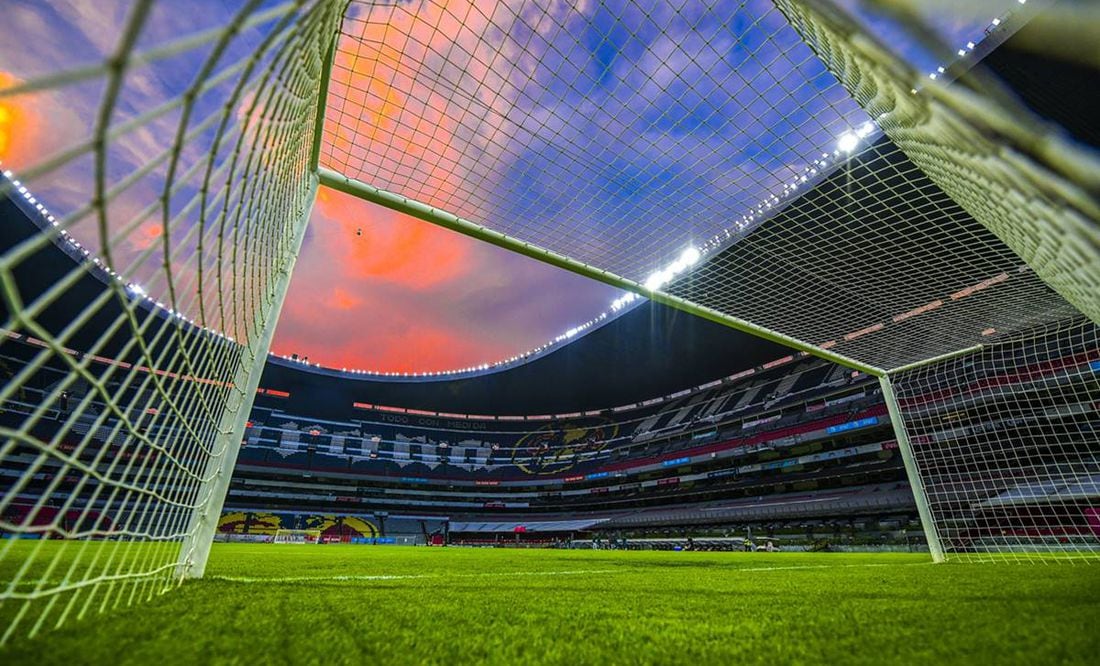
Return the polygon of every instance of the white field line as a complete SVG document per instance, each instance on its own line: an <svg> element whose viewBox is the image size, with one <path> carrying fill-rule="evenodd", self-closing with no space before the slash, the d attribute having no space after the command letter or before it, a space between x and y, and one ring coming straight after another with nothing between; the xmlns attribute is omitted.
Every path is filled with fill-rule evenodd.
<svg viewBox="0 0 1100 666"><path fill-rule="evenodd" d="M796 565L764 567L739 567L732 571L741 572L771 571L826 569L857 568L890 567L891 568L899 568L913 566L921 566L935 564L930 560L926 562L920 562L900 564L894 563L874 563L852 564L812 565Z"/></svg>
<svg viewBox="0 0 1100 666"><path fill-rule="evenodd" d="M425 579L475 578L502 577L561 576L596 574L614 574L635 573L629 566L615 569L603 569L521 572L496 572L465 574L345 575L323 576L277 577L205 576L203 580L216 580L243 583L278 583L344 581L379 581ZM934 564L930 561L907 564L881 563L818 565L800 565L761 567L734 567L722 573L762 572L851 568L889 567L893 568Z"/></svg>
<svg viewBox="0 0 1100 666"><path fill-rule="evenodd" d="M324 576L278 577L205 576L203 580L217 580L246 583L291 582L359 581L377 581L400 580L446 578L465 578L543 576L576 575L614 573L622 570L610 569L598 570L574 570L530 572L496 572L465 574L421 574L389 575L346 575Z"/></svg>
<svg viewBox="0 0 1100 666"><path fill-rule="evenodd" d="M312 576L290 577L253 577L209 575L202 579L242 583L334 582L469 578L565 576L574 575L603 574L619 574L636 573L628 566L614 569L596 569L524 572L493 572L461 574L397 574ZM796 565L761 567L733 567L722 572L730 574L752 572L771 572L776 571L887 567L894 568L931 565L935 563L930 561L902 564L894 563L831 564L815 565ZM64 581L46 581L29 580L7 585L14 588L39 585L58 585ZM148 580L133 581L141 584ZM4 596L0 589L0 600ZM127 581L115 581L116 584Z"/></svg>

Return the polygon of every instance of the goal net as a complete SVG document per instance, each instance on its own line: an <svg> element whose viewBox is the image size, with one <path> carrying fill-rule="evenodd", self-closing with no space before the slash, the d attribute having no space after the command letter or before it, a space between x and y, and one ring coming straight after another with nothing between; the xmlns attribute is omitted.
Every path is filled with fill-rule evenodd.
<svg viewBox="0 0 1100 666"><path fill-rule="evenodd" d="M1031 23L1036 3L975 3L963 11L950 3L778 0L771 2L698 3L688 11L659 4L645 10L599 2L591 14L561 4L537 9L503 3L488 12L426 4L409 15L400 7L353 1L337 53L332 89L334 104L321 155L322 183L562 265L634 290L649 297L882 377L930 546L938 560L978 549L1011 551L1025 561L1061 538L1081 557L1096 555L1096 533L1080 528L1099 499L1088 480L1097 450L1088 360L1096 349L1083 326L1100 321L1100 178L1097 158L1031 112L972 62L1027 26L1031 45L1082 37L1071 26L1100 24L1100 15L1044 7L1043 20ZM984 417L969 413L969 427L987 429L983 444L955 442L919 419L917 373L948 372L940 358L983 359L1000 353L1025 367L1076 358L1074 390L1037 397L1026 381L982 397ZM1003 510L995 520L991 508L1007 479L1061 482L1082 496L1063 510ZM950 462L975 492L968 519L945 509L943 494L963 493L932 461L937 454ZM1070 423L1037 415L1015 431L1011 414L1025 398L1060 404ZM578 31L631 55L605 67L590 52L571 60ZM392 121L365 127L356 121L356 99L392 111ZM949 395L926 385L952 419L969 409L963 385ZM966 520L987 525L989 535L964 547L954 536ZM974 26L961 43L944 43L944 15ZM429 35L443 25L458 33L441 60ZM439 150L424 127L468 128ZM731 150L764 153L768 160L729 160ZM486 63L492 64L492 87L470 75ZM737 45L722 41L740 20ZM994 523L1005 525L1005 540L992 539ZM910 451L907 425L924 448ZM415 92L418 103L386 106ZM931 75L914 64L935 58ZM967 383L968 377L947 375L941 381ZM1023 539L1029 528L1050 538ZM737 67L724 60L732 45ZM1016 541L1008 523L1019 521ZM526 241L511 244L500 233Z"/></svg>
<svg viewBox="0 0 1100 666"><path fill-rule="evenodd" d="M930 521L945 555L962 559L1025 559L1036 553L1056 553L1070 559L1095 558L1100 552L1100 361L1100 331L1095 324L1077 319L1020 333L984 347L979 351L895 374L892 378L928 509Z"/></svg>
<svg viewBox="0 0 1100 666"><path fill-rule="evenodd" d="M291 529L279 529L274 536L273 543L278 544L318 544L322 543L322 531L318 529L307 529L303 530Z"/></svg>
<svg viewBox="0 0 1100 666"><path fill-rule="evenodd" d="M20 67L25 55L42 52L42 44L24 43L8 23L0 59L0 93L0 120L0 148L5 150L0 195L4 218L0 256L0 531L0 642L165 591L186 577L201 576L286 286L314 197L316 179L311 166L324 67L342 8L333 2L237 3L230 21L204 25L206 12L181 11L177 3L141 1L94 4L106 23L120 26L103 53L93 53L68 43L56 56ZM45 27L79 26L79 17L59 12Z"/></svg>
<svg viewBox="0 0 1100 666"><path fill-rule="evenodd" d="M851 14L865 3L816 0L568 3L322 0L222 3L230 13L180 11L180 2L136 0L120 10L94 3L118 32L29 61L43 47L16 28L0 34L0 201L7 223L0 233L0 534L0 642L161 592L203 571L263 363L318 187L328 186L629 290L634 293L880 377L932 550L963 559L1001 552L1029 561L1056 549L1081 560L1097 553L1096 322L1100 321L1100 161L1032 114L965 60L930 77L900 53L975 59L975 47L945 44L917 0L874 2L874 22ZM1100 23L1092 10L1048 24L1042 43L1066 48ZM995 42L1014 19L1005 8L980 19ZM873 33L887 24L896 38L885 43Z"/></svg>
<svg viewBox="0 0 1100 666"><path fill-rule="evenodd" d="M941 191L952 203L934 206L939 215L955 209L951 221L917 243L894 242L883 257L893 264L901 247L935 248L929 255L900 262L887 291L865 284L864 295L889 294L892 306L900 295L914 307L882 321L884 328L912 327L886 350L866 350L885 360L883 384L929 544L937 559L1039 561L1063 560L1094 561L1100 556L1100 475L1100 362L1097 325L1100 321L1100 183L1096 157L1024 107L982 68L971 68L975 44L963 44L958 59L929 72L917 71L881 42L869 37L853 17L829 4L779 0L778 4L794 26L926 182L921 192ZM985 32L1002 41L1017 36L1022 44L1073 42L1075 20L1094 29L1100 18L1095 10L1078 14L1069 4L1033 3L1018 14L1002 11L986 17ZM921 13L921 2L876 3L880 22L903 26L917 48L948 55L958 46L943 43ZM939 294L926 300L910 299L907 293L916 281ZM854 202L863 213L873 198L843 194L835 200ZM1036 53L1050 62L1075 56ZM910 209L910 218L925 216L925 210ZM897 211L920 200L909 196ZM955 269L978 271L966 278ZM881 169L870 178L889 176Z"/></svg>

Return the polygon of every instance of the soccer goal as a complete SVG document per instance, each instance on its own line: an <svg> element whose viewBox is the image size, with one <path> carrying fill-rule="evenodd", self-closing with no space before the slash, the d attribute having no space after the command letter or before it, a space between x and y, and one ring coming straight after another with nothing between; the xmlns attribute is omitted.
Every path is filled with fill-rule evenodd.
<svg viewBox="0 0 1100 666"><path fill-rule="evenodd" d="M960 85L915 69L836 1L710 2L704 20L688 22L678 3L465 3L461 16L447 3L304 0L230 3L232 17L182 11L178 1L137 0L98 25L118 25L118 32L87 41L103 48L78 60L75 47L13 75L0 71L0 110L5 118L36 118L35 133L0 128L0 140L35 135L45 144L4 162L0 198L30 223L0 227L0 492L0 643L159 593L202 576L277 321L319 188L335 189L878 378L932 552L936 560L1010 554L1023 562L1055 549L1095 561L1098 557L1100 317L1100 162L975 75ZM605 63L577 36L603 33L608 12L618 24L645 15L645 53ZM920 52L954 54L914 12L895 23ZM279 530L275 543L317 543L316 530ZM737 23L765 30L737 44L724 27ZM175 86L158 99L141 96L169 81ZM745 60L734 69L719 67L736 50ZM615 94L594 97L618 76Z"/></svg>
<svg viewBox="0 0 1100 666"><path fill-rule="evenodd" d="M279 529L274 536L272 543L279 544L322 544L322 531L318 529Z"/></svg>

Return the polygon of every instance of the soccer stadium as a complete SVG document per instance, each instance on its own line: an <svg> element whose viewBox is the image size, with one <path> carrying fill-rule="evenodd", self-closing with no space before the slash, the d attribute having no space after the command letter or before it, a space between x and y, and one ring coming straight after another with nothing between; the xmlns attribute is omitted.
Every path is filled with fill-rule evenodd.
<svg viewBox="0 0 1100 666"><path fill-rule="evenodd" d="M0 7L0 647L2 663L1095 663L1100 638L1100 3L1069 0L4 0Z"/></svg>

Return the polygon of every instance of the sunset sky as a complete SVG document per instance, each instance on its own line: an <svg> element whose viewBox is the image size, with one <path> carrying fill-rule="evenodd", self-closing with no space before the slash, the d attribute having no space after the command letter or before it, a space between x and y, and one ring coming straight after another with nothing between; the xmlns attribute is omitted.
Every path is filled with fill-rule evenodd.
<svg viewBox="0 0 1100 666"><path fill-rule="evenodd" d="M730 3L687 2L646 12L630 3L447 0L377 7L355 2L344 24L326 119L322 165L637 279L710 236L797 174L841 132L867 119L767 2L751 0L729 16ZM602 312L623 292L330 190L321 190L275 337L273 352L303 355L326 366L402 372L445 370L492 362L532 349ZM0 8L0 87L84 63L100 62L113 50L131 3L124 0L6 0ZM89 136L103 88L100 82L0 101L0 161L14 172ZM217 0L185 3L158 2L139 47L225 23L238 4ZM125 118L175 96L188 84L196 63L178 60L137 71L128 81L118 113ZM32 187L53 210L64 211L88 200L88 164L77 164ZM171 119L120 140L110 166L120 178L166 145ZM950 42L975 33L989 9L982 15L943 23ZM127 241L136 253L159 240L160 227L138 228ZM114 208L122 215L139 209L157 193L138 189ZM263 38L261 29L243 34L228 55L240 57ZM926 55L913 50L911 60L926 67Z"/></svg>

